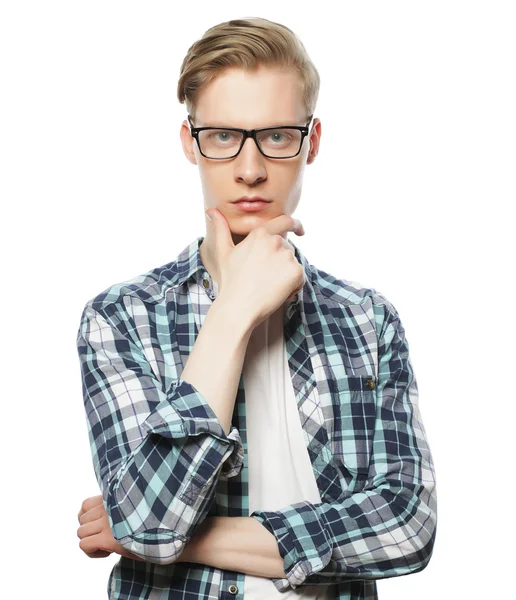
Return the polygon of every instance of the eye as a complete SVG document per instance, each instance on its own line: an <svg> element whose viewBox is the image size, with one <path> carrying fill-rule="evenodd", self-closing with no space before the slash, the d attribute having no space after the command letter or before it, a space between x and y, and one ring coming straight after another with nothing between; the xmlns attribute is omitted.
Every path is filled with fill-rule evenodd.
<svg viewBox="0 0 516 600"><path fill-rule="evenodd" d="M226 142L232 140L232 139L235 135L235 133L230 131L221 130L219 131L215 131L210 134L210 138L211 136L215 141L220 142Z"/></svg>
<svg viewBox="0 0 516 600"><path fill-rule="evenodd" d="M285 133L276 131L270 134L270 136L274 142L281 142L285 140L288 136Z"/></svg>
<svg viewBox="0 0 516 600"><path fill-rule="evenodd" d="M260 136L260 141L265 144L270 148L279 146L282 148L287 147L294 143L298 142L300 134L299 131L279 128L277 129L262 132Z"/></svg>

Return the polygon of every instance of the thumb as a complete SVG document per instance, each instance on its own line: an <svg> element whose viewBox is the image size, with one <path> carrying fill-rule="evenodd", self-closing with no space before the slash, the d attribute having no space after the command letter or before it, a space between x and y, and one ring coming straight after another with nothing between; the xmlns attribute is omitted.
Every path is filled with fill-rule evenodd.
<svg viewBox="0 0 516 600"><path fill-rule="evenodd" d="M235 246L229 225L225 217L218 209L210 208L205 211L207 218L207 226L212 232L214 243L218 257L224 259L227 255Z"/></svg>

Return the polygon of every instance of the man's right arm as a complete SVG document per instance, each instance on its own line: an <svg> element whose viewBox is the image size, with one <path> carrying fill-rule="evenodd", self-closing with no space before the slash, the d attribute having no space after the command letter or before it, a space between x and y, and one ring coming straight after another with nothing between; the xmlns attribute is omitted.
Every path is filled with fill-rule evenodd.
<svg viewBox="0 0 516 600"><path fill-rule="evenodd" d="M131 318L124 311L124 304L110 304L108 309L89 302L84 308L77 337L77 346L81 368L84 402L94 467L114 537L127 550L150 562L161 564L173 563L178 558L197 526L208 515L217 481L237 475L243 463L243 449L238 430L230 424L246 349L252 329L244 320L241 327L235 327L234 308L217 298L212 304L182 373L166 391L156 376L143 350Z"/></svg>
<svg viewBox="0 0 516 600"><path fill-rule="evenodd" d="M234 317L240 313L225 297L220 296L215 299L206 316L188 360L181 375L181 379L188 381L199 390L217 416L225 432L229 432L231 423L238 386L248 343L253 328L249 320L242 318Z"/></svg>

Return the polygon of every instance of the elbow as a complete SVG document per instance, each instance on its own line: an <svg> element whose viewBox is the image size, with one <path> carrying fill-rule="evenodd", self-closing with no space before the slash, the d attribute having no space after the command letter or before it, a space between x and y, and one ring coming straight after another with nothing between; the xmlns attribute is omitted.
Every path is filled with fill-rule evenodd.
<svg viewBox="0 0 516 600"><path fill-rule="evenodd" d="M426 502L422 502L421 497L415 501L419 502L419 508L416 514L417 522L420 524L414 539L413 539L415 551L411 552L406 558L410 573L416 573L425 569L428 565L433 554L437 528L437 509L435 491L431 490Z"/></svg>
<svg viewBox="0 0 516 600"><path fill-rule="evenodd" d="M377 572L374 574L374 578L381 578L401 576L418 573L425 569L429 563L433 553L435 538L435 525L429 516L428 520L420 531L412 536L406 539L404 543L396 543L396 553L390 541L391 553L390 557L383 565L381 562Z"/></svg>
<svg viewBox="0 0 516 600"><path fill-rule="evenodd" d="M420 572L428 566L433 553L437 528L437 507L435 487L419 486L411 489L406 485L393 501L392 505L399 519L400 529L399 541L396 545L397 553L392 545L392 537L390 542L391 552L391 563L385 574L387 576L403 575Z"/></svg>
<svg viewBox="0 0 516 600"><path fill-rule="evenodd" d="M408 567L405 573L401 574L417 573L423 571L428 565L432 556L435 538L435 530L434 533L430 539L424 544L420 546L418 550L406 557Z"/></svg>
<svg viewBox="0 0 516 600"><path fill-rule="evenodd" d="M431 513L428 518L426 525L426 530L422 540L418 554L417 568L413 571L416 572L421 571L427 567L433 554L437 528L437 524L436 513Z"/></svg>
<svg viewBox="0 0 516 600"><path fill-rule="evenodd" d="M422 564L420 571L427 567L433 554L437 530L437 500L436 485L434 480L433 485L424 487L424 496L427 500L422 504L424 507L424 513L425 519L423 522L421 529L423 533L423 543L421 544Z"/></svg>

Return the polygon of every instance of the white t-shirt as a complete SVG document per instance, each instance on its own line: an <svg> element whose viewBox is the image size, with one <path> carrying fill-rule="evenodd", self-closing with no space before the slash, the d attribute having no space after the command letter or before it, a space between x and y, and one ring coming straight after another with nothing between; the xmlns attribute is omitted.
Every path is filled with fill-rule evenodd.
<svg viewBox="0 0 516 600"><path fill-rule="evenodd" d="M286 300L283 305L254 329L248 343L242 371L245 392L248 452L249 514L258 509L275 511L295 502L307 500L313 503L320 503L321 499L304 439L287 358L284 335L284 313L288 303ZM306 586L280 593L275 587L271 579L245 574L244 598L248 600L308 598L312 600L326 600L335 596L328 591L328 586ZM214 292L217 296L218 286L214 281Z"/></svg>

